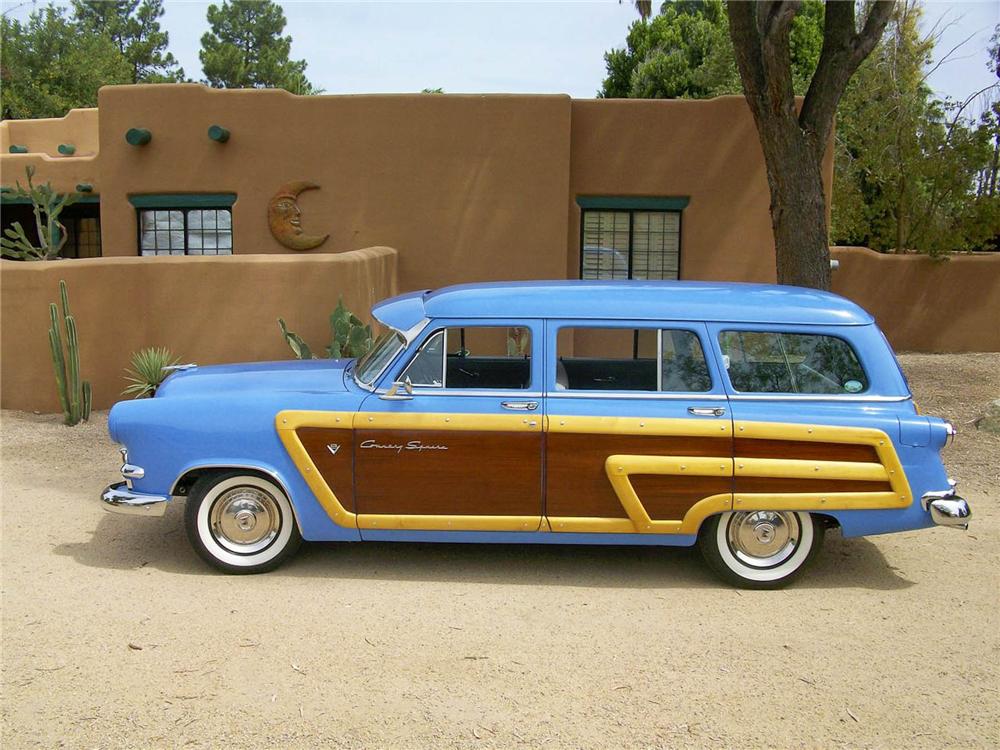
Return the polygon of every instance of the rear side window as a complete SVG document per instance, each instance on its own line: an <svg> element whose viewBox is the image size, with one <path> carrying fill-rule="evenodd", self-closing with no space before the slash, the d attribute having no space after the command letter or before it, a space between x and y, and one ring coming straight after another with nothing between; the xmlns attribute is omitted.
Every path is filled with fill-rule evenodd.
<svg viewBox="0 0 1000 750"><path fill-rule="evenodd" d="M524 389L529 387L531 378L531 333L527 327L477 327L439 329L426 340L405 370L401 377L410 379L412 385L458 389Z"/></svg>
<svg viewBox="0 0 1000 750"><path fill-rule="evenodd" d="M720 335L720 345L731 383L736 391L764 393L843 394L856 394L866 391L869 385L866 375L852 347L842 339L829 335L774 332L742 331L723 331Z"/></svg>
<svg viewBox="0 0 1000 750"><path fill-rule="evenodd" d="M593 390L667 392L705 392L711 390L712 384L701 342L696 334L689 330L569 327L559 329L557 341L556 390Z"/></svg>

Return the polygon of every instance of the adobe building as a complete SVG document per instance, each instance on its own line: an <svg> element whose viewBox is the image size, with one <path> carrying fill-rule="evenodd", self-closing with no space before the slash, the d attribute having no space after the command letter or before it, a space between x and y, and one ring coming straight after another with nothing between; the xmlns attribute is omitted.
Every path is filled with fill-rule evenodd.
<svg viewBox="0 0 1000 750"><path fill-rule="evenodd" d="M401 291L467 281L536 278L664 278L774 281L775 269L764 163L753 120L742 96L699 101L573 100L566 96L460 95L295 96L281 90L214 90L195 84L104 87L96 109L74 110L61 119L0 122L3 226L19 221L33 233L31 209L8 191L32 164L36 180L81 197L62 213L68 236L65 257L249 254L317 255L387 245L398 250L398 284ZM824 170L828 188L833 174L829 159Z"/></svg>

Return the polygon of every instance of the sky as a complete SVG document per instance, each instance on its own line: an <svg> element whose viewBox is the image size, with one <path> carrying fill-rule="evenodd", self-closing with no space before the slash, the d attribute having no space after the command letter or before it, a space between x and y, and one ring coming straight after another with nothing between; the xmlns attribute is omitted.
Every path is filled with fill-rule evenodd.
<svg viewBox="0 0 1000 750"><path fill-rule="evenodd" d="M567 93L576 98L593 98L605 74L603 53L610 48L623 46L625 35L636 14L630 1L554 2L331 2L327 0L286 0L282 3L288 22L285 32L293 37L292 58L307 60L307 78L327 93L394 93L441 87L448 93ZM964 0L960 2L925 2L925 29L936 24L941 33L937 48L939 57L960 43L965 44L928 78L936 93L961 99L997 80L986 68L986 49L995 25L1000 23L1000 0ZM170 49L179 60L189 78L200 79L200 36L207 30L206 1L166 0L162 22L170 37ZM0 0L0 7L12 17L25 19L33 5L19 6L23 0Z"/></svg>

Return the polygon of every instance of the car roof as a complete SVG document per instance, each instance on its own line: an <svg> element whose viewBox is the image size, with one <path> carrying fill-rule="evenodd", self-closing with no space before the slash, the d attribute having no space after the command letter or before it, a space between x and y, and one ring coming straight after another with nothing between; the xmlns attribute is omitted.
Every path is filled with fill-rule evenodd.
<svg viewBox="0 0 1000 750"><path fill-rule="evenodd" d="M382 323L405 332L427 319L442 318L484 319L495 318L538 318L616 320L660 320L813 325L866 325L873 322L872 316L856 304L836 294L800 287L730 282L664 281L530 281L465 284L406 294L377 303L372 312Z"/></svg>

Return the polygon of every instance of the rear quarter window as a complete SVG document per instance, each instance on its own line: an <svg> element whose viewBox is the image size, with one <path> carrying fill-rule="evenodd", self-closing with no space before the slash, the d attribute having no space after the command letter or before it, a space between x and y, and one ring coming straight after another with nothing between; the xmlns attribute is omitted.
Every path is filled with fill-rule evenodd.
<svg viewBox="0 0 1000 750"><path fill-rule="evenodd" d="M844 394L851 395L868 391L869 381L855 351L847 341L832 335L762 331L743 331L727 330L719 333L720 346L732 386L736 391L752 393Z"/></svg>

